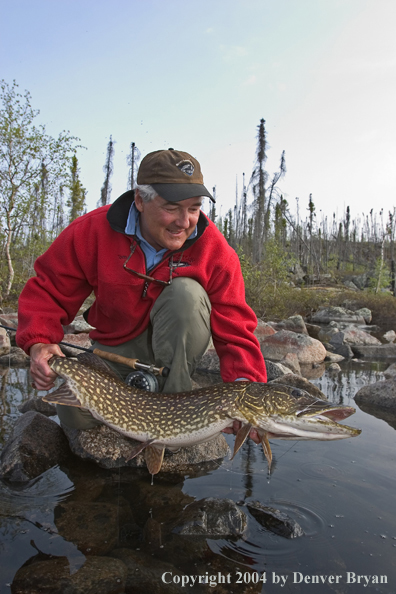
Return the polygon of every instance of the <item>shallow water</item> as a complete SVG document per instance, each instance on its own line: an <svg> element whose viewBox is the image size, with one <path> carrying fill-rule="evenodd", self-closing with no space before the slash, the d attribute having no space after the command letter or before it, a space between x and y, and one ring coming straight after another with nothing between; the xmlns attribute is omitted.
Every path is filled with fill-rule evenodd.
<svg viewBox="0 0 396 594"><path fill-rule="evenodd" d="M270 477L262 450L252 442L246 443L233 461L227 459L204 470L197 476L166 480L160 474L151 486L150 474L141 470L106 471L87 463L78 462L50 470L24 488L16 489L0 481L0 594L9 593L16 570L32 557L45 558L49 555L68 557L71 574L81 567L90 551L60 519L67 505L106 504L118 510L112 525L104 524L108 533L102 535L104 541L113 539L112 549L122 548L131 550L150 566L167 562L175 567L164 579L170 581L176 576L176 567L186 580L193 576L207 576L209 582L204 591L215 591L210 585L224 580L228 592L303 593L396 593L396 515L395 511L396 467L396 430L385 422L359 410L345 423L363 429L360 437L333 442L272 441L273 467ZM248 526L243 538L191 539L167 531L166 526L190 502L208 497L234 500L248 516ZM314 381L333 402L355 406L353 396L361 386L384 379L380 366L373 363L343 363L342 372L334 375L328 372ZM285 512L300 524L305 534L301 538L287 539L266 530L250 515L244 503L255 500ZM8 435L18 413L16 407L30 388L26 370L10 369L2 389L1 439ZM188 583L179 591L202 591ZM226 436L232 448L233 436ZM161 571L155 579L161 581Z"/></svg>

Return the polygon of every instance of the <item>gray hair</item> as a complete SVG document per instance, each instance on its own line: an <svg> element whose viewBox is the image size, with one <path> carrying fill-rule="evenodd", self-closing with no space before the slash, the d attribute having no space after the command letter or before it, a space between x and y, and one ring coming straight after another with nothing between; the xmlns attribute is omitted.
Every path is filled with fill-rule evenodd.
<svg viewBox="0 0 396 594"><path fill-rule="evenodd" d="M156 197L159 196L158 194L151 185L141 184L136 184L135 189L136 190L138 190L141 197L143 201L147 203Z"/></svg>

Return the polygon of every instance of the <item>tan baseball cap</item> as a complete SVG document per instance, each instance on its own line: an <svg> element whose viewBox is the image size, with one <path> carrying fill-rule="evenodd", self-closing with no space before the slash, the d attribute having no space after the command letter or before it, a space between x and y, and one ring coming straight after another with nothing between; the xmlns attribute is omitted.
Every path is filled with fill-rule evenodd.
<svg viewBox="0 0 396 594"><path fill-rule="evenodd" d="M144 157L139 167L137 178L137 183L151 185L158 194L164 199L171 202L178 202L189 198L201 196L207 196L214 202L216 201L203 184L203 178L199 162L188 153L170 148L167 150L161 150L150 153Z"/></svg>

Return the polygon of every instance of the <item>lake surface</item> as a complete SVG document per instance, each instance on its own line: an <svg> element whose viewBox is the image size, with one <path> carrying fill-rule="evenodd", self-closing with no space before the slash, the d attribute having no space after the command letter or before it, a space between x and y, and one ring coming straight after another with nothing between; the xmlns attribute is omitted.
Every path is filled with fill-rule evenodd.
<svg viewBox="0 0 396 594"><path fill-rule="evenodd" d="M233 461L227 459L203 469L193 477L176 478L159 475L151 482L151 476L144 470L103 470L94 465L77 461L61 468L53 468L25 487L16 489L0 481L0 593L9 594L16 571L32 558L68 557L71 574L83 566L89 553L106 556L116 549L128 550L153 572L153 592L167 592L172 587L181 592L260 592L268 594L283 593L370 593L396 594L396 431L384 421L358 410L346 423L363 430L359 437L335 442L285 441L275 440L271 442L274 460L270 477L263 451L252 442L246 443ZM209 498L234 500L247 515L248 523L243 539L238 537L215 539L186 537L167 531L167 520L180 514L191 501ZM373 363L344 362L340 373L326 373L314 381L333 403L356 406L352 398L361 386L384 379L381 366ZM19 414L16 408L32 391L27 370L11 369L3 377L1 408L1 445L10 432L15 419ZM244 502L256 501L284 512L299 523L305 534L299 538L287 539L268 531L250 515ZM111 550L101 544L92 524L83 536L73 524L72 506L101 505L117 511L111 523L108 518L103 520L102 540ZM206 586L191 586L191 576L200 576L208 582ZM81 542L92 535L92 548ZM234 437L226 436L231 449Z"/></svg>

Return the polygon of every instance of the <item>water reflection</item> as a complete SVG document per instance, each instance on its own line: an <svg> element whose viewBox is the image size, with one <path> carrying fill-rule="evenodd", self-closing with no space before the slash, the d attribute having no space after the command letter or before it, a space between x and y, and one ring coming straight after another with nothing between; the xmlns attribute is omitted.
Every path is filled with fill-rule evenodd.
<svg viewBox="0 0 396 594"><path fill-rule="evenodd" d="M219 594L225 591L278 593L283 592L303 593L352 592L352 585L346 583L347 572L364 575L386 575L389 583L364 587L364 592L392 594L396 591L395 549L396 541L396 524L393 495L396 485L395 431L384 421L358 410L347 424L364 429L358 438L336 442L272 441L273 471L270 476L262 449L249 440L234 459L202 468L199 475L192 477L157 475L153 486L146 470L125 469L108 471L75 459L67 465L51 469L21 490L0 482L0 592L9 593L18 585L18 592L28 592L27 581L47 577L55 592L62 577L64 590L75 587L84 570L87 587L94 587L102 568L106 568L107 576L119 577L119 592L211 591ZM194 504L209 499L232 501L247 518L247 526L242 536L231 535L212 538L180 534L175 529ZM326 372L312 381L336 404L354 405L353 396L360 387L383 379L383 366L350 362L342 364L342 371L336 375ZM18 412L17 407L32 392L26 370L10 369L2 387L1 432L7 435ZM245 502L256 501L280 510L300 524L306 535L292 540L283 538L262 526L250 513ZM209 590L204 584L183 589L174 582L166 584L161 580L164 573L172 577L215 574L231 575L232 586L219 585ZM343 576L338 584L292 583L294 573L309 576L321 574ZM267 582L245 584L248 577L237 583L238 571L252 579L266 571ZM273 574L287 576L284 588L272 580ZM204 504L198 503L202 510L196 522L203 522ZM232 448L233 436L226 436Z"/></svg>

